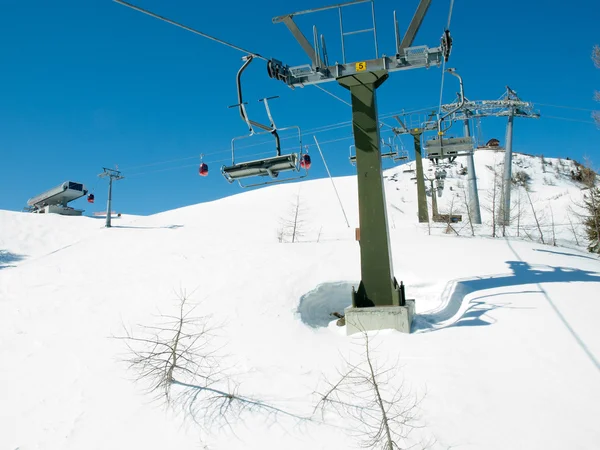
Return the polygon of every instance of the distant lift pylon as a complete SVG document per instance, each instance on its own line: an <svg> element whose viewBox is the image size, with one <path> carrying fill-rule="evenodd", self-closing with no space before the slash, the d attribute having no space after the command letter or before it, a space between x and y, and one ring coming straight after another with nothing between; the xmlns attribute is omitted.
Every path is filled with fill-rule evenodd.
<svg viewBox="0 0 600 450"><path fill-rule="evenodd" d="M247 124L250 134L232 139L232 165L221 167L221 171L227 181L231 183L237 181L242 188L284 182L306 177L310 166L310 157L302 151L301 133L299 126L294 126L278 129L275 124L267 101L278 97L271 97L260 99L264 104L271 125L265 125L252 120L248 116L242 96L241 75L253 60L253 55L243 56L244 63L238 72L236 80L237 84L238 104L229 107L239 107L240 117ZM275 156L267 158L244 162L236 162L235 145L237 141L253 136L271 134L275 140ZM298 141L298 151L282 155L281 148L281 141L279 131L296 130ZM268 176L271 180L250 184L243 184L241 180L256 176L263 177ZM282 172L295 172L299 175L277 179ZM263 130L263 132L256 132L255 128ZM305 173L300 173L303 168Z"/></svg>

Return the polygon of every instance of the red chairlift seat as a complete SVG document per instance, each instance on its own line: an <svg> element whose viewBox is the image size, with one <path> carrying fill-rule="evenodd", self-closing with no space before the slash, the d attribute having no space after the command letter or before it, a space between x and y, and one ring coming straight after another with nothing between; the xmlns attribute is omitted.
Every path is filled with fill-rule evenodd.
<svg viewBox="0 0 600 450"><path fill-rule="evenodd" d="M311 160L310 155L306 154L303 154L301 160L301 164L300 162L301 167L305 169L309 169L311 166Z"/></svg>
<svg viewBox="0 0 600 450"><path fill-rule="evenodd" d="M199 167L199 175L202 176L207 176L208 174L208 165L205 163L201 163Z"/></svg>
<svg viewBox="0 0 600 450"><path fill-rule="evenodd" d="M89 194L87 198L87 201L90 203L94 203L94 194Z"/></svg>

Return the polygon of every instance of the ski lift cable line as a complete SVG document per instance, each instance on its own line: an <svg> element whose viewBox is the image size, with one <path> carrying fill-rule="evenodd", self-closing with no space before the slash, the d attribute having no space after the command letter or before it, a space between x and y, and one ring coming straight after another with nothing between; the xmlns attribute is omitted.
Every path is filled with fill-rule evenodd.
<svg viewBox="0 0 600 450"><path fill-rule="evenodd" d="M454 0L450 0L450 5L448 18L446 30L447 29L449 30L451 22L453 10L454 2Z"/></svg>
<svg viewBox="0 0 600 450"><path fill-rule="evenodd" d="M348 228L350 228L350 225L338 192L330 172L323 153L318 142L317 137L313 135L314 140L322 159L328 175L332 184L334 190L341 208L343 213L344 218Z"/></svg>
<svg viewBox="0 0 600 450"><path fill-rule="evenodd" d="M144 9L122 0L113 0L115 2L153 17L186 30L229 47L261 59L265 61L269 61L269 59L255 52L253 52L223 40L199 31L177 22Z"/></svg>
<svg viewBox="0 0 600 450"><path fill-rule="evenodd" d="M439 99L438 114L441 114L442 110L443 94L444 85L445 69L445 63L446 65L445 59L442 64L442 72L441 77L440 92Z"/></svg>
<svg viewBox="0 0 600 450"><path fill-rule="evenodd" d="M442 110L443 93L446 68L446 62L445 57L442 65L441 84L440 88L439 105L439 114L441 114ZM451 22L453 11L454 0L450 0L450 4L446 30L449 30Z"/></svg>
<svg viewBox="0 0 600 450"><path fill-rule="evenodd" d="M302 136L332 131L351 126L352 121L342 121L336 123L313 128L302 133ZM161 161L123 168L125 170L129 171L143 168L156 166L195 159L199 158L199 154L194 154L196 155L179 158ZM433 110L436 106L431 106L423 108L407 111L402 110L384 114L380 118L389 118L403 114L410 114ZM230 153L232 149L228 148L229 149L220 150L203 154L205 157L220 154ZM267 141L258 143L240 146L239 149L251 148L260 145L264 145ZM294 138L289 136L288 136L280 138L282 141Z"/></svg>
<svg viewBox="0 0 600 450"><path fill-rule="evenodd" d="M198 164L188 164L180 166L152 170L148 171L129 174L127 178L144 175L158 173L173 170L192 167L196 167ZM324 141L321 144L325 144L343 141L346 140L353 139L353 135L348 136ZM210 160L203 159L207 164L211 164L223 162L223 163L231 161L231 158L224 158L226 159ZM245 155L246 157L270 155L270 152L261 152L257 153ZM317 144L308 144L304 147L315 147ZM299 149L299 147L294 147L289 150L295 150ZM174 162L179 160L173 160Z"/></svg>
<svg viewBox="0 0 600 450"><path fill-rule="evenodd" d="M313 86L324 92L328 94L334 98L347 105L348 106L352 106L351 103L350 103L346 101L329 91L322 87L317 84L313 84L312 86Z"/></svg>
<svg viewBox="0 0 600 450"><path fill-rule="evenodd" d="M197 167L197 164L188 164L179 166L161 169L157 169L143 172L139 172L128 175L128 178L143 175L156 173L184 168L193 167ZM230 162L232 158L224 158L226 159L210 160L204 161L210 164L222 162ZM270 155L272 152L262 152L247 155L245 156L259 156Z"/></svg>
<svg viewBox="0 0 600 450"><path fill-rule="evenodd" d="M587 120L577 119L562 117L553 116L543 115L544 118L551 119L567 121L583 123L588 124L596 125L596 122L592 120Z"/></svg>
<svg viewBox="0 0 600 450"><path fill-rule="evenodd" d="M154 162L136 166L126 167L125 170L129 171L148 167L157 166L178 162L190 160L199 158L199 154L175 159ZM309 130L303 133L302 136L313 134L326 132L350 126L350 122L346 123L335 125L336 126L331 125L326 129L319 129ZM207 153L203 153L203 157L231 153L231 148ZM263 141L238 147L241 150L267 144L271 141ZM282 141L291 139L295 136L286 136L279 139Z"/></svg>
<svg viewBox="0 0 600 450"><path fill-rule="evenodd" d="M322 87L317 84L313 84L312 86L313 86L328 94L339 101L351 107L353 105L352 104L344 100L338 96L329 91ZM380 123L390 128L394 128L393 127L387 124L380 120Z"/></svg>
<svg viewBox="0 0 600 450"><path fill-rule="evenodd" d="M568 106L564 105L559 105L549 104L534 102L533 103L537 105L542 106L557 108L569 109L583 111L589 112L593 112L596 110L585 108Z"/></svg>

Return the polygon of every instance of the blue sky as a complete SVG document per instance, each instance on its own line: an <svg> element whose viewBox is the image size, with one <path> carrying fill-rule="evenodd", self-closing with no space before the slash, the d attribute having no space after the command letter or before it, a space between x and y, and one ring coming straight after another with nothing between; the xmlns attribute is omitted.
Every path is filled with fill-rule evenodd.
<svg viewBox="0 0 600 450"><path fill-rule="evenodd" d="M105 209L107 180L97 178L103 167L119 167L127 177L114 185L113 209L127 214L150 214L242 192L237 184L227 184L218 169L231 158L230 139L247 134L247 128L231 105L237 102L234 77L241 64L242 53L107 0L0 0L0 165L0 209L21 210L29 198L66 180L82 182L97 196L94 206L81 199L71 205L86 209L86 214ZM525 100L534 102L543 118L515 120L514 150L554 157L589 158L600 167L600 132L590 118L591 110L600 107L593 99L594 88L600 90L600 72L590 60L593 44L600 44L597 22L600 5L596 0L502 1L455 0L451 26L454 44L448 67L455 67L464 79L466 95L473 100L499 98L507 84ZM308 62L306 56L283 24L271 24L274 16L337 2L310 0L291 3L265 0L221 2L134 0L137 5L292 66ZM267 77L264 61L254 61L244 75L244 95L253 120L267 121L259 97L281 96L270 104L278 127L299 125L304 133L303 144L313 144L314 129L351 120L351 108L313 87L293 90ZM377 92L380 116L439 105L441 68L394 72ZM392 12L395 8L404 32L419 1L375 0L380 53L393 54ZM317 134L333 175L352 175L356 169L348 163L348 149L352 141L349 123ZM330 59L340 59L339 24L334 12L300 16L297 21L308 36L313 22L326 37ZM414 44L437 46L447 20L450 0L435 0ZM375 53L368 35L350 36L346 43L349 60L371 59ZM346 30L367 28L370 18L368 5L346 9ZM480 122L483 140L496 137L504 141L505 120L490 118ZM327 176L314 146L309 149L314 161L311 178ZM445 77L444 102L452 101L458 88L455 78ZM207 178L197 176L199 154L204 153L211 172ZM332 82L322 86L349 102L349 93ZM261 143L255 153L275 151ZM403 141L413 156L409 139ZM383 121L394 126L393 117Z"/></svg>

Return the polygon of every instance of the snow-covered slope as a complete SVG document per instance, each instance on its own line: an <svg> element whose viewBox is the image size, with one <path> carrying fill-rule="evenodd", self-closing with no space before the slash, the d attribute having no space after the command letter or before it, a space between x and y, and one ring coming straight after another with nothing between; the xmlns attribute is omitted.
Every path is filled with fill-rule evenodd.
<svg viewBox="0 0 600 450"><path fill-rule="evenodd" d="M147 217L131 218L105 230L99 220L0 212L0 250L15 256L0 263L0 449L16 450L49 449L342 449L359 447L346 422L330 414L325 423L313 411L324 376L334 379L345 358L356 362L361 336L350 338L330 314L350 305L350 288L360 280L359 250L353 231L358 225L355 177L335 179L350 224L348 228L329 179L271 187ZM411 335L388 331L370 334L379 365L398 360L396 381L422 399L417 407L419 425L408 442L430 442L433 449L594 449L600 441L600 364L600 335L595 318L600 314L600 260L576 247L566 214L567 205L581 197L580 187L555 170L542 172L540 159L516 155L514 171L523 169L532 176L530 194L539 213L551 204L557 241L571 248L539 244L532 217L523 213L519 226L507 229L510 239L491 238L491 213L484 211L484 225L474 226L475 238L466 222L455 226L460 236L438 223L431 229L416 222L416 184L405 164L385 172L395 276L406 284L408 298L416 298L417 315ZM193 312L220 326L209 347L218 347L226 380L214 387L229 389L236 384L238 393L315 420L299 422L283 414L268 417L250 411L229 428L204 428L154 401L124 360L128 358L127 342L113 337L124 336L124 327L140 337L141 325L158 326L161 314L176 315L182 290L198 308ZM461 197L466 181L458 166L448 167L439 209L441 213L451 211L464 214ZM476 161L482 207L490 205L487 198L493 178L492 168L502 159L502 153L478 152ZM303 223L298 243L280 243L290 238L281 226L298 200ZM546 213L543 232L551 232L550 216ZM535 241L523 238L525 229Z"/></svg>

